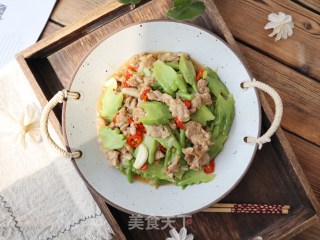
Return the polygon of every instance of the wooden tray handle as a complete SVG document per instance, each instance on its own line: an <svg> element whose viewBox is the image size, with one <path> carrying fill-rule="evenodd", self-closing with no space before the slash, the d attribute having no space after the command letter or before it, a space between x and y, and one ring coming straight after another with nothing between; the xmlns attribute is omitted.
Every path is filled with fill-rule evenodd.
<svg viewBox="0 0 320 240"><path fill-rule="evenodd" d="M41 134L45 142L46 143L59 154L67 158L80 158L81 156L81 151L69 152L63 149L54 142L49 133L48 128L49 114L58 103L61 103L69 98L78 99L80 98L80 94L75 92L70 92L64 89L64 90L58 92L45 106L41 116L40 123L40 128Z"/></svg>
<svg viewBox="0 0 320 240"><path fill-rule="evenodd" d="M271 137L276 131L280 125L283 113L283 106L282 101L278 93L272 88L268 85L253 78L253 81L243 82L241 85L242 88L245 88L254 87L263 91L267 93L273 98L275 105L275 114L274 119L270 127L265 134L264 134L258 138L246 137L244 139L245 142L250 143L257 143L259 147L259 149L261 149L263 144L271 141Z"/></svg>

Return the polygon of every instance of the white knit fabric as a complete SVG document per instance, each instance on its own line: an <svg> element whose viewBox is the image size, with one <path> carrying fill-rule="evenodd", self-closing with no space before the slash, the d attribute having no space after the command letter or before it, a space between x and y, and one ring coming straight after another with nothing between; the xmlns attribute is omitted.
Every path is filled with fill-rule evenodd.
<svg viewBox="0 0 320 240"><path fill-rule="evenodd" d="M111 239L113 233L109 225L81 179L74 168L70 160L57 155L49 149L41 142L36 145L30 145L25 149L21 146L7 140L7 136L1 135L1 120L0 123L0 239ZM39 104L29 84L17 63L13 62L5 71L0 72L0 111L19 112L26 104L34 103ZM52 136L55 141L59 142L58 138L51 127L49 127Z"/></svg>

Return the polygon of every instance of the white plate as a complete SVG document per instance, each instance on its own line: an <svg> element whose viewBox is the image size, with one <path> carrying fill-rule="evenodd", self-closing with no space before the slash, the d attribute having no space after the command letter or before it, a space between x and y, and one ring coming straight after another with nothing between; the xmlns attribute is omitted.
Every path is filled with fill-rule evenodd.
<svg viewBox="0 0 320 240"><path fill-rule="evenodd" d="M169 216L196 212L218 201L234 188L244 175L253 159L257 145L245 143L244 136L258 137L260 133L260 105L255 89L242 90L240 83L251 79L244 65L235 54L221 39L209 32L193 25L168 21L152 21L132 25L115 33L103 41L91 52L80 66L69 89L81 93L81 97L79 101L69 100L65 106L65 135L72 149L79 149L83 152L83 156L75 161L78 169L89 185L105 198L108 203L122 210L146 215ZM220 77L234 96L236 113L233 124L223 150L216 159L215 178L212 182L189 186L184 190L174 185L164 186L154 189L149 185L139 182L129 183L125 175L121 174L118 170L110 166L101 151L97 142L96 117L96 106L103 83L117 68L133 55L143 52L157 52L159 51L182 52L187 53L198 62L214 69L219 68L218 73Z"/></svg>

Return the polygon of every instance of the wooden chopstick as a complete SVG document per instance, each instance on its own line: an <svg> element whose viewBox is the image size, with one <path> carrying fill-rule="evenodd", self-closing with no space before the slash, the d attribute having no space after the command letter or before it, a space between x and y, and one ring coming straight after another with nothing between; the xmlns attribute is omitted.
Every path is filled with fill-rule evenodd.
<svg viewBox="0 0 320 240"><path fill-rule="evenodd" d="M290 209L290 205L278 205L262 204L243 204L227 203L217 203L213 205L210 207L217 208L234 208L234 207L239 205L246 206L256 206L260 207L264 206L268 207L270 206L277 207L281 207L283 209Z"/></svg>
<svg viewBox="0 0 320 240"><path fill-rule="evenodd" d="M225 203L218 203L213 205L209 208L202 211L204 212L231 213L242 213L273 214L287 214L289 213L290 205L262 204L245 204Z"/></svg>

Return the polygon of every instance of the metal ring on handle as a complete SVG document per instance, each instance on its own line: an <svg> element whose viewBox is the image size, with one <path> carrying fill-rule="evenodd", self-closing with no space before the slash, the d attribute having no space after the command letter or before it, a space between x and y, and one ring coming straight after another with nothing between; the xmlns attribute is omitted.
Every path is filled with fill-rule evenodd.
<svg viewBox="0 0 320 240"><path fill-rule="evenodd" d="M58 153L63 156L67 158L76 158L74 159L81 157L81 151L69 152L63 149L54 142L49 133L48 128L49 114L58 103L62 103L63 101L69 99L67 98L79 99L80 95L79 93L74 92L70 92L64 89L64 90L58 92L45 106L41 116L40 123L40 128L41 134L45 142Z"/></svg>
<svg viewBox="0 0 320 240"><path fill-rule="evenodd" d="M263 144L271 141L271 137L276 131L280 124L282 118L283 112L283 106L282 101L278 93L272 88L268 85L255 79L252 80L254 81L244 82L240 85L244 88L254 87L259 89L267 93L273 98L275 105L275 114L274 119L270 127L265 134L261 136L258 138L246 137L246 142L251 143L257 143L259 147L259 149L261 149Z"/></svg>

